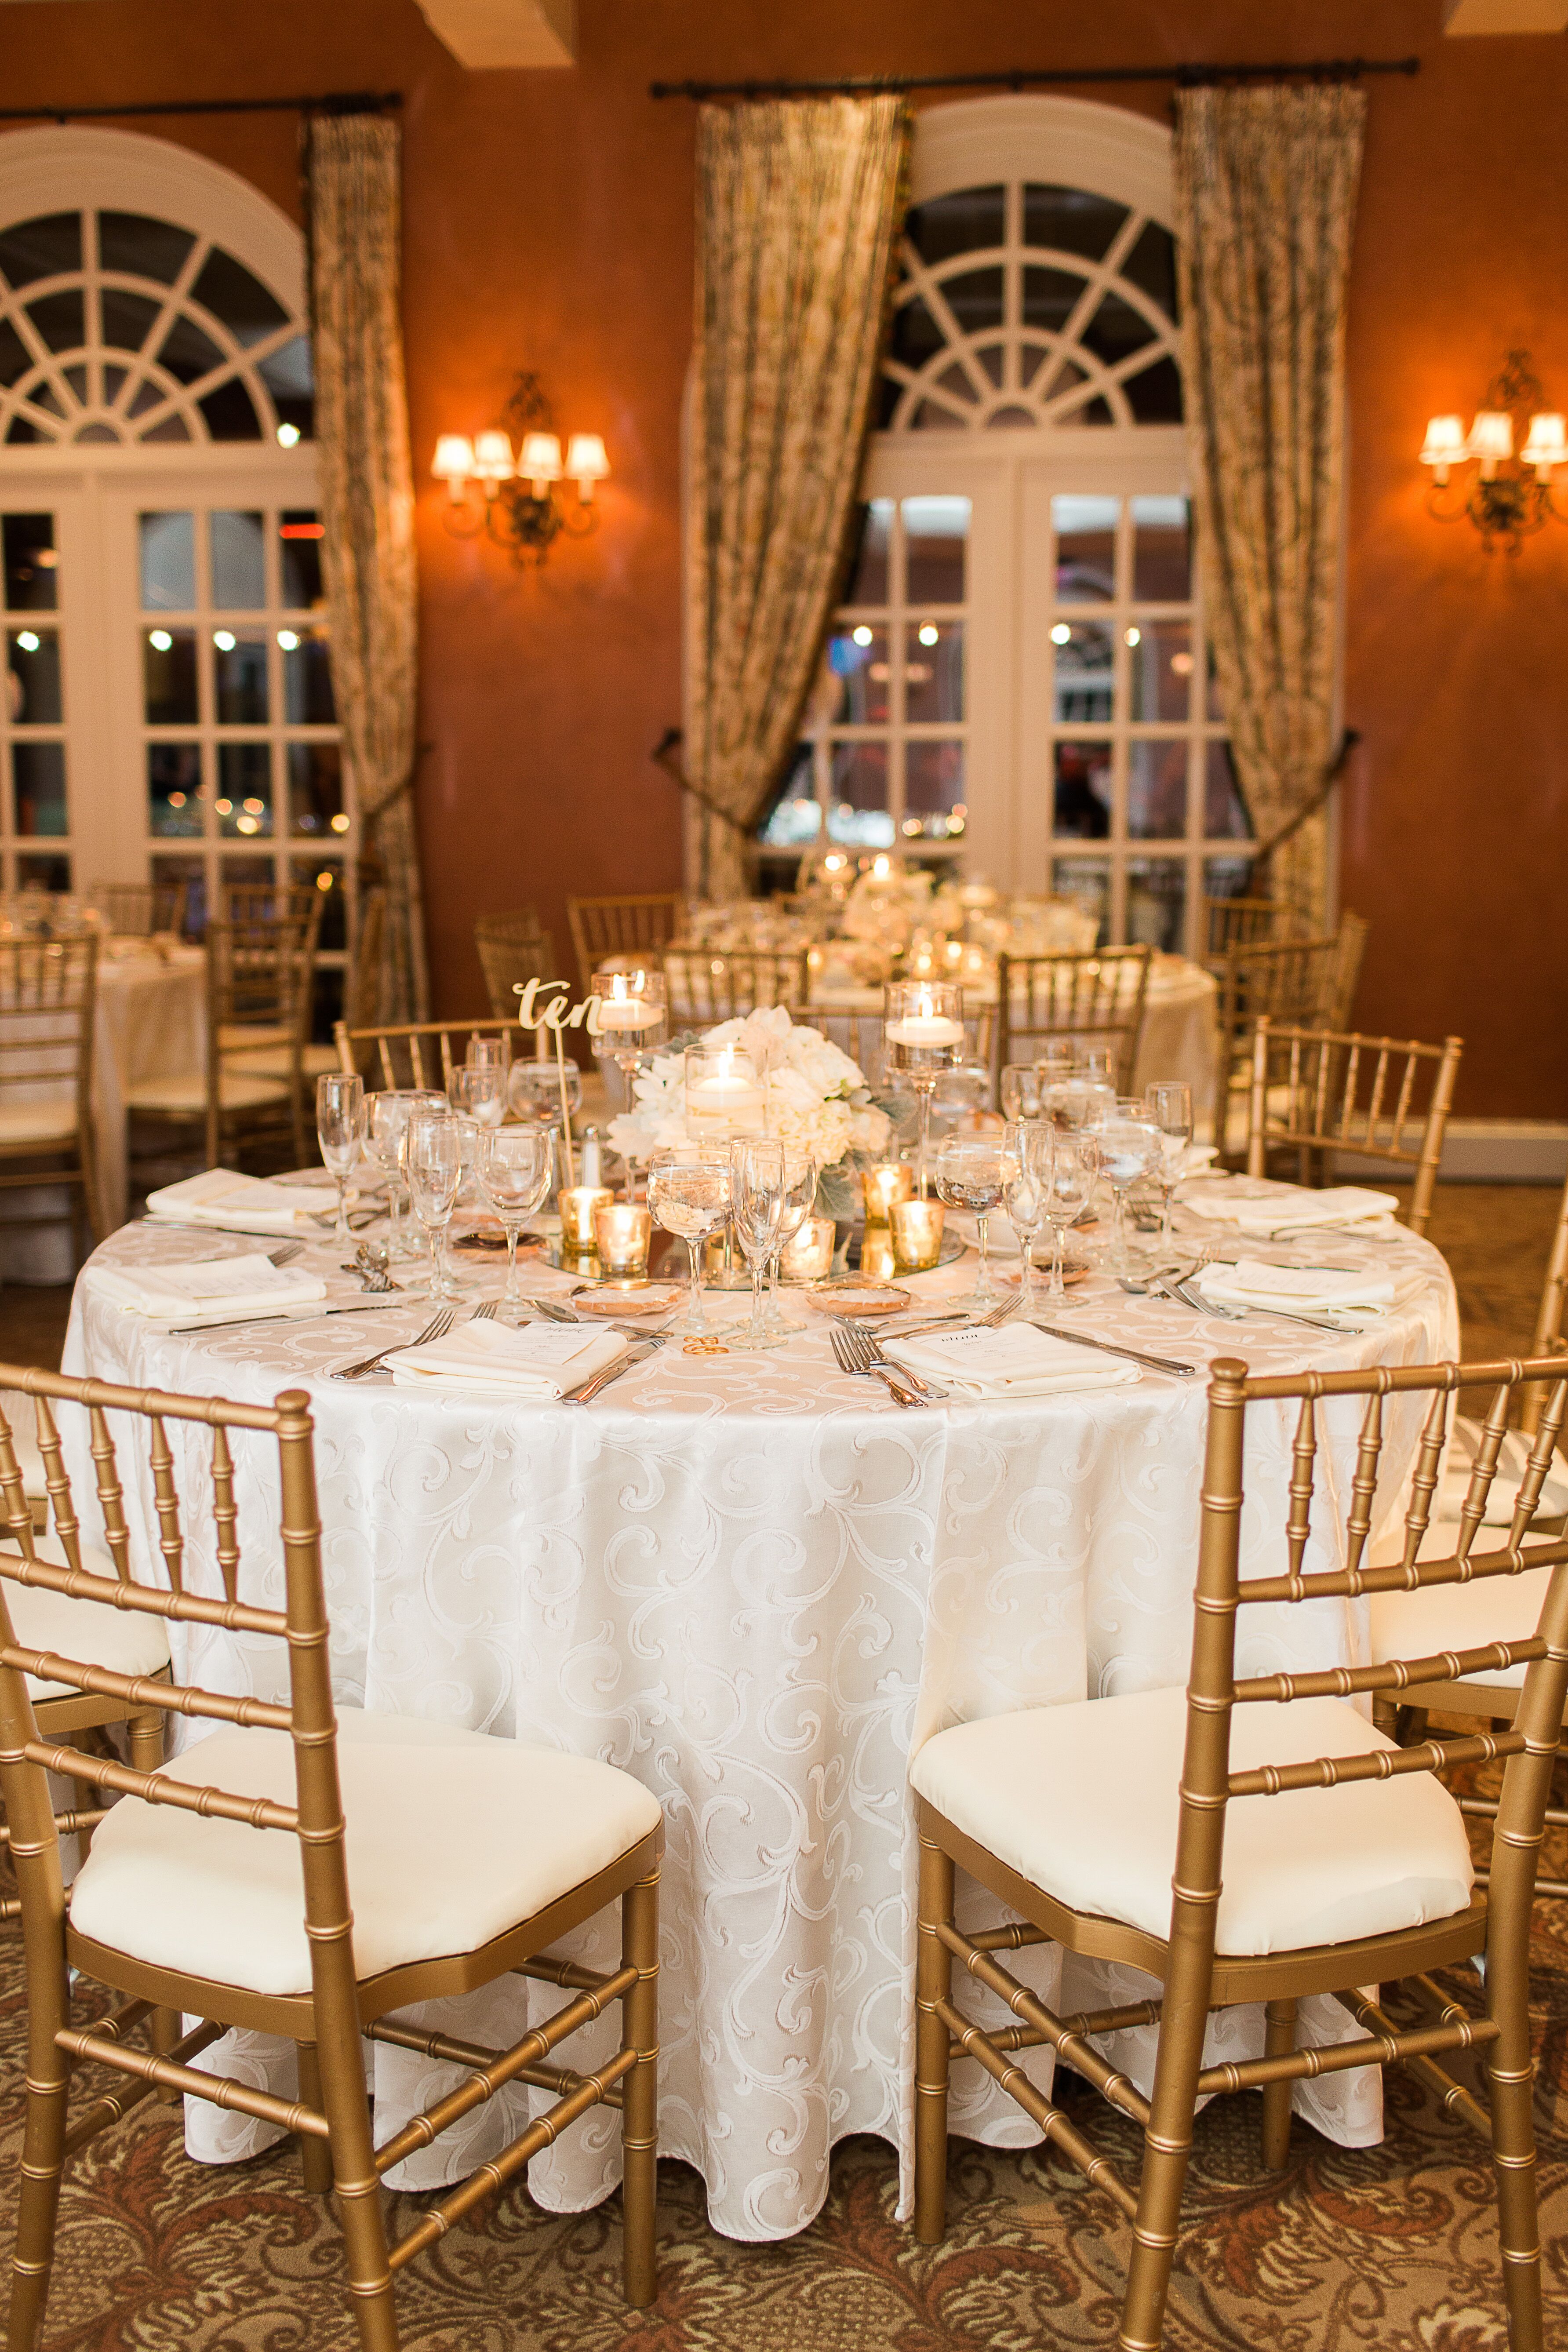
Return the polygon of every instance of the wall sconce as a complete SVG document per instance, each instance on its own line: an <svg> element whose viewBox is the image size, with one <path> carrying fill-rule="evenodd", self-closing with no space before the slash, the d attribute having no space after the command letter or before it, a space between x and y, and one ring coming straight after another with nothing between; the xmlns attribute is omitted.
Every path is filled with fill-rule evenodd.
<svg viewBox="0 0 1568 2352"><path fill-rule="evenodd" d="M439 436L431 471L449 486L444 520L452 535L468 540L484 534L507 551L514 565L541 564L556 536L584 537L597 526L595 485L610 475L604 441L598 434L572 434L563 460L550 406L535 373L520 373L502 418L519 436L515 459L510 432L502 426L474 435L444 434ZM576 482L575 509L568 509L555 487L565 478Z"/></svg>
<svg viewBox="0 0 1568 2352"><path fill-rule="evenodd" d="M1548 520L1568 521L1552 499L1552 467L1568 465L1568 438L1563 414L1543 410L1544 391L1529 369L1529 352L1510 352L1504 370L1493 381L1467 436L1458 415L1437 415L1429 420L1419 461L1432 468L1426 509L1438 520L1452 521L1467 516L1480 531L1487 553L1501 540L1509 555L1517 555L1524 537L1541 530ZM1475 462L1479 469L1466 496L1444 500L1439 495L1448 485L1451 468ZM1529 415L1523 444L1515 455L1515 421Z"/></svg>

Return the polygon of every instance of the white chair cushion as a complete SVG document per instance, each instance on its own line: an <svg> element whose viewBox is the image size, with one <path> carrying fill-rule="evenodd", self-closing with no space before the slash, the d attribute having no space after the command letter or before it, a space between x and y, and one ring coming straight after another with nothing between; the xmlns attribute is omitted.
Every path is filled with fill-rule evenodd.
<svg viewBox="0 0 1568 2352"><path fill-rule="evenodd" d="M109 1604L80 1600L5 1579L3 1592L19 1647L49 1651L88 1664L99 1664L128 1676L155 1675L170 1665L166 1620L150 1613L118 1610ZM83 1696L72 1686L26 1677L34 1702ZM116 1572L109 1554L83 1543L81 1562L89 1571L112 1580ZM67 1565L67 1555L53 1535L36 1538L37 1556L58 1566ZM6 1541L5 1549L12 1554L16 1548Z"/></svg>
<svg viewBox="0 0 1568 2352"><path fill-rule="evenodd" d="M163 1077L139 1082L126 1090L129 1108L197 1115L205 1112L207 1083L204 1075L195 1074ZM244 1109L288 1100L288 1087L261 1076L224 1072L219 1078L221 1105L225 1109Z"/></svg>
<svg viewBox="0 0 1568 2352"><path fill-rule="evenodd" d="M1008 1714L937 1734L917 1755L910 1775L916 1790L948 1820L1018 1874L1074 1909L1119 1920L1163 1938L1169 1935L1186 1715L1184 1692L1175 1688ZM1360 1939L1444 1917L1468 1906L1473 1877L1468 1838L1455 1801L1427 1774L1231 1801L1227 1811L1216 1948L1222 1955L1255 1956ZM1346 1703L1321 1698L1279 1706L1240 1705L1233 1711L1232 1769L1358 1753L1393 1745Z"/></svg>
<svg viewBox="0 0 1568 2352"><path fill-rule="evenodd" d="M605 1869L658 1826L658 1801L634 1780L600 1761L405 1717L347 1711L339 1716L339 1762L358 1975L477 1948ZM82 1934L134 1958L269 1995L302 1994L310 1985L299 1844L294 1836L128 1800L112 1808L71 1891L71 1921ZM291 1742L282 1732L219 1730L167 1767L172 1777L292 1804L296 1792Z"/></svg>
<svg viewBox="0 0 1568 2352"><path fill-rule="evenodd" d="M0 1148L17 1148L28 1144L62 1145L75 1139L78 1125L76 1098L74 1095L0 1103Z"/></svg>
<svg viewBox="0 0 1568 2352"><path fill-rule="evenodd" d="M1412 1592L1374 1594L1370 1600L1370 1631L1373 1658L1379 1663L1394 1658L1407 1659L1531 1638L1536 1633L1552 1572L1548 1567L1483 1579L1478 1582L1426 1587ZM1490 1685L1521 1686L1528 1667L1523 1664L1463 1679ZM1409 1704L1420 1706L1423 1695L1418 1687L1409 1693Z"/></svg>

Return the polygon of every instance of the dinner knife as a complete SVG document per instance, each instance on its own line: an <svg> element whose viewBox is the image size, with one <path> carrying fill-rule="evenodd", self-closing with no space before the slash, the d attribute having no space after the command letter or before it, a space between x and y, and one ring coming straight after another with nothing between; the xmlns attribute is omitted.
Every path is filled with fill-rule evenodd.
<svg viewBox="0 0 1568 2352"><path fill-rule="evenodd" d="M1061 1340L1088 1347L1128 1360L1146 1368L1178 1377L1195 1376L1199 1368L1188 1362L1151 1355L1079 1332L1041 1322L1034 1318L1023 1318L1032 1322L1034 1328L1047 1335Z"/></svg>
<svg viewBox="0 0 1568 2352"><path fill-rule="evenodd" d="M658 1349L652 1345L646 1345L635 1356L630 1349L574 1389L565 1391L560 1399L561 1402L585 1403L599 1393L605 1386L638 1363L647 1361Z"/></svg>
<svg viewBox="0 0 1568 2352"><path fill-rule="evenodd" d="M413 1303L405 1293L397 1296L375 1295L358 1301L315 1308L308 1314L295 1314L284 1308L264 1314L228 1318L216 1317L186 1326L164 1328L170 1336L184 1336L205 1330L243 1328L259 1323L302 1323L338 1314L382 1311Z"/></svg>

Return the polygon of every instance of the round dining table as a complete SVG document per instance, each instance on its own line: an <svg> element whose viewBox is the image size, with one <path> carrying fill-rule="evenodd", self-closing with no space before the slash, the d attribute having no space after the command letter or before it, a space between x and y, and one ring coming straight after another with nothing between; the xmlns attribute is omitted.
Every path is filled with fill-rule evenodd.
<svg viewBox="0 0 1568 2352"><path fill-rule="evenodd" d="M804 2228L823 2204L835 2141L875 2132L900 2148L907 2199L912 2158L916 1841L907 1773L911 1755L938 1729L1009 1709L1184 1684L1188 1663L1209 1362L1238 1355L1260 1373L1441 1360L1458 1349L1455 1291L1437 1251L1390 1222L1372 1235L1334 1234L1333 1259L1385 1265L1404 1303L1361 1331L1313 1330L1260 1315L1231 1322L1091 1276L1052 1311L1061 1326L1194 1365L1198 1372L1001 1402L900 1410L881 1382L837 1369L824 1317L784 1291L797 1330L779 1350L689 1354L671 1340L588 1403L487 1402L334 1377L334 1368L418 1332L428 1301L179 1332L94 1295L92 1267L221 1255L266 1244L135 1223L110 1237L78 1284L64 1357L67 1372L258 1402L296 1387L310 1393L335 1684L341 1700L605 1759L644 1782L664 1808L659 2148L701 2172L714 2226L737 2240L774 2240ZM1365 1656L1364 1603L1247 1611L1241 1672L1353 1664ZM1295 1408L1279 1406L1250 1423L1243 1572L1272 1572L1281 1559ZM601 2111L530 2167L530 2189L547 2209L582 2210L610 2193L619 2174L616 2118ZM277 1462L263 1440L237 1432L245 1599L280 1606ZM426 2188L482 2161L546 2095L515 2085L394 2181ZM509 2042L565 1996L516 1978L432 2011L469 2040ZM1016 1956L1030 1982L1074 2008L1146 1999L1148 1980L1044 1948ZM1359 2146L1381 2135L1376 2070L1298 2084L1297 2108L1334 2138ZM378 2138L456 2078L450 2068L381 2046L372 2055ZM195 1628L176 1668L278 1696L276 1656L227 1633ZM1032 2144L1036 2127L974 2068L957 2070L951 2128L999 2145ZM227 2161L265 2144L272 2128L190 2101L186 2140L195 2155ZM1418 1440L1417 1414L1391 1398L1377 1512L1391 1523ZM291 2053L258 2036L231 2035L202 2062L286 2086ZM1351 1489L1358 1406L1323 1408L1322 1457L1342 1505ZM186 1588L220 1592L209 1496L188 1518ZM1215 2020L1210 2050L1223 2057L1261 2052L1261 2014L1230 2010ZM85 1517L93 1493L83 1414L66 1411L68 1455ZM129 1486L132 1530L155 1559L154 1503L145 1463ZM1329 2000L1303 2003L1304 2035L1341 2041L1361 2030ZM332 1303L359 1296L324 1240L297 1262L330 1276ZM1147 2083L1153 2039L1150 2028L1117 2040L1117 2060ZM937 1300L973 1279L973 1255L910 1286ZM1309 1562L1334 1565L1342 1538L1325 1505ZM573 1278L535 1265L529 1286L564 1299ZM199 1492L205 1434L189 1429L186 1487ZM597 1926L573 1948L605 1965L609 1929ZM965 1928L997 1916L989 1897L970 1887ZM1049 2053L1028 2053L1033 2078L1049 2085ZM733 1318L742 1302L710 1294L711 1312Z"/></svg>

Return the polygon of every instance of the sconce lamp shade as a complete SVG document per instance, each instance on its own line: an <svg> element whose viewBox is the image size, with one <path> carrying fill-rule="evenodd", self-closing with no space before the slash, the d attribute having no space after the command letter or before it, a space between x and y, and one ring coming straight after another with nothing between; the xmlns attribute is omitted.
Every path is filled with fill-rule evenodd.
<svg viewBox="0 0 1568 2352"><path fill-rule="evenodd" d="M560 439L554 433L529 432L524 436L519 452L517 471L534 486L535 495L539 495L539 485L560 479L563 470Z"/></svg>
<svg viewBox="0 0 1568 2352"><path fill-rule="evenodd" d="M513 472L512 453L509 436L503 430L490 429L475 436L474 451L474 471L482 479L498 482L510 478Z"/></svg>
<svg viewBox="0 0 1568 2352"><path fill-rule="evenodd" d="M1468 455L1480 460L1485 477L1497 464L1511 457L1513 446L1512 418L1508 411L1483 411L1476 413L1468 443Z"/></svg>
<svg viewBox="0 0 1568 2352"><path fill-rule="evenodd" d="M1568 462L1568 438L1565 435L1565 422L1563 414L1547 412L1534 415L1531 418L1529 435L1521 455L1522 462L1537 468L1543 479L1552 467Z"/></svg>
<svg viewBox="0 0 1568 2352"><path fill-rule="evenodd" d="M475 452L473 445L466 436L444 433L438 438L431 470L434 477L457 484L475 472Z"/></svg>
<svg viewBox="0 0 1568 2352"><path fill-rule="evenodd" d="M1467 454L1466 437L1461 418L1457 415L1431 416L1426 428L1426 441L1420 455L1420 463L1434 466L1447 466L1462 460Z"/></svg>
<svg viewBox="0 0 1568 2352"><path fill-rule="evenodd" d="M580 433L571 436L565 469L567 475L577 481L586 493L588 485L609 477L610 468L603 438L599 435Z"/></svg>

